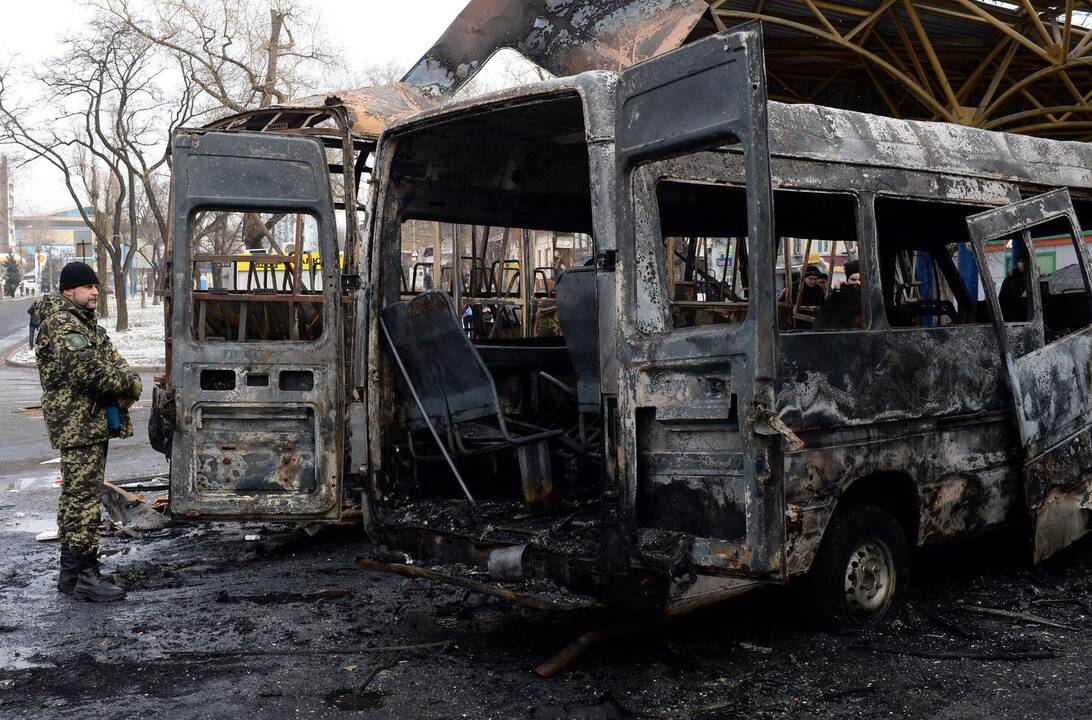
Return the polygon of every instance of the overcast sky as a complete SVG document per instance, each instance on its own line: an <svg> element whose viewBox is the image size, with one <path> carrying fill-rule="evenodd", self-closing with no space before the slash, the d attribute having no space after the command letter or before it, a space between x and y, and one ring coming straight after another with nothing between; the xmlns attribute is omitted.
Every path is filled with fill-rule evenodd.
<svg viewBox="0 0 1092 720"><path fill-rule="evenodd" d="M349 67L386 64L389 60L408 67L425 52L465 5L465 0L311 0L309 4L316 10L331 42L342 47ZM0 31L0 62L6 63L13 55L25 62L40 62L60 53L59 37L76 30L90 13L76 0L24 0L20 2L4 2ZM73 206L58 173L39 161L21 170L17 178L15 193L17 212L33 211L44 212Z"/></svg>

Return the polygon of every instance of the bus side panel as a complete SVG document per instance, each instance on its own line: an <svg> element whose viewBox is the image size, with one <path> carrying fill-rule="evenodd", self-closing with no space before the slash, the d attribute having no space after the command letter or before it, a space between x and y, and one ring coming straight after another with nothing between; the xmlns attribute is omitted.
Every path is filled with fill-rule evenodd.
<svg viewBox="0 0 1092 720"><path fill-rule="evenodd" d="M786 456L790 574L805 571L810 564L824 528L841 495L860 480L876 483L868 491L898 507L915 543L923 544L967 534L1014 519L1021 504L1020 464L995 335L989 324L874 331L784 334L780 338L781 383L778 392L780 417L805 441L806 449ZM1034 327L1015 327L1020 343L1034 343Z"/></svg>

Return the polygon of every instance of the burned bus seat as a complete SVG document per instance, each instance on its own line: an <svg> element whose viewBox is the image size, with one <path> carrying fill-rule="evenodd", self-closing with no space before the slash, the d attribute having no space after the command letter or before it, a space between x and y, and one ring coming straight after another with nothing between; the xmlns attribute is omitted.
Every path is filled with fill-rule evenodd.
<svg viewBox="0 0 1092 720"><path fill-rule="evenodd" d="M969 312L966 317L958 312L955 305L951 301L945 300L915 300L890 306L887 309L889 321L893 327L910 327L922 325L943 324L939 322L941 318L948 317L948 324L958 324L974 321Z"/></svg>
<svg viewBox="0 0 1092 720"><path fill-rule="evenodd" d="M488 335L488 339L498 339L517 338L521 336L522 323L520 305L498 301L491 304L493 321Z"/></svg>
<svg viewBox="0 0 1092 720"><path fill-rule="evenodd" d="M581 450L586 453L594 449L594 442L599 434L598 428L589 428L585 422L585 414L597 417L601 414L600 402L601 388L599 357L599 329L598 322L595 266L589 266L566 270L560 274L557 281L555 298L558 323L576 375L576 388L571 387L557 378L544 372L540 373L540 378L560 389L576 399L578 408L578 425L576 429Z"/></svg>
<svg viewBox="0 0 1092 720"><path fill-rule="evenodd" d="M581 412L599 414L601 389L599 358L599 329L598 322L595 267L578 267L559 274L555 293L559 324L577 376L577 397Z"/></svg>
<svg viewBox="0 0 1092 720"><path fill-rule="evenodd" d="M403 379L412 391L405 401L408 442L410 452L415 461L434 461L443 459L438 447L429 453L429 446L436 446L430 434L423 432L431 426L445 442L453 458L494 453L511 450L517 454L522 478L524 498L531 505L547 500L552 492L549 449L549 440L560 435L561 431L545 429L507 417L501 410L494 380L463 328L450 297L443 291L433 290L421 293L409 300L392 303L382 310L380 321Z"/></svg>

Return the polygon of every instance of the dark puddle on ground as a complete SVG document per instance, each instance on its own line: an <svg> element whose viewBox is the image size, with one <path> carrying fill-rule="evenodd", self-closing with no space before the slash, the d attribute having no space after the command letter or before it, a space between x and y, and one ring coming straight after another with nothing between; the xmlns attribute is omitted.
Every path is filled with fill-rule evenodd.
<svg viewBox="0 0 1092 720"><path fill-rule="evenodd" d="M363 711L379 709L383 707L383 702L388 693L376 690L359 691L355 688L339 688L327 694L324 699L327 704L341 711Z"/></svg>

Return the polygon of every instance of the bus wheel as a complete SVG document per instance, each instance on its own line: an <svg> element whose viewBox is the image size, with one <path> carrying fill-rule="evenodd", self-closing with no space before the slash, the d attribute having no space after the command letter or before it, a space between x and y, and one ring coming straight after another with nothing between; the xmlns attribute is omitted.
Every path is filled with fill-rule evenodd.
<svg viewBox="0 0 1092 720"><path fill-rule="evenodd" d="M824 625L836 627L858 627L878 623L890 616L903 598L910 579L909 547L904 531L897 519L887 510L869 504L852 504L838 509L828 526L814 562L804 582L804 597L814 618Z"/></svg>

